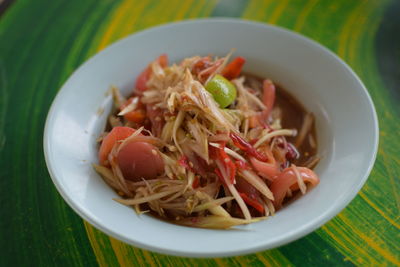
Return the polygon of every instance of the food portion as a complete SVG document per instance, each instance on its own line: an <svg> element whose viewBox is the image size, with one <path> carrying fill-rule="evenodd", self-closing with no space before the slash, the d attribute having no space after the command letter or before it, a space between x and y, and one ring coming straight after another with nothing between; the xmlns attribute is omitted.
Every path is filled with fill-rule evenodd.
<svg viewBox="0 0 400 267"><path fill-rule="evenodd" d="M306 112L296 100L269 79L263 79L241 72L246 60L240 56L230 60L229 53L226 57L198 56L187 58L176 64L169 64L167 55L162 55L148 65L136 79L135 87L128 98L123 97L117 88L112 88L115 111L109 116L107 129L99 138L99 164L94 164L94 168L121 197L118 202L133 207L139 213L149 212L161 218L186 226L221 229L257 221L272 215L290 200L294 199L319 183L319 178L312 169L318 163L317 148L313 115Z"/></svg>

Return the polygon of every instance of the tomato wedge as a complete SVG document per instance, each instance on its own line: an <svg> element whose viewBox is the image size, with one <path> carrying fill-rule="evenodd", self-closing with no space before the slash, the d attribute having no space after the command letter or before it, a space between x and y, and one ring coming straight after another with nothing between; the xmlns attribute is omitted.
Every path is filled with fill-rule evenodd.
<svg viewBox="0 0 400 267"><path fill-rule="evenodd" d="M221 74L227 79L230 80L234 79L239 76L242 70L242 68L246 61L245 58L241 57L235 57L230 63L226 65Z"/></svg>
<svg viewBox="0 0 400 267"><path fill-rule="evenodd" d="M144 122L146 115L145 111L141 109L139 110L135 110L128 113L124 115L124 118L128 120L129 121L141 124Z"/></svg>
<svg viewBox="0 0 400 267"><path fill-rule="evenodd" d="M135 85L136 90L137 90L140 92L146 91L148 89L147 86L147 82L149 79L152 71L151 66L152 65L148 65L137 78ZM168 57L166 54L162 54L156 59L162 68L167 67L168 63Z"/></svg>
<svg viewBox="0 0 400 267"><path fill-rule="evenodd" d="M129 112L123 115L126 120L137 123L142 124L143 124L144 121L146 117L146 113L144 109L145 108L144 104L139 101L137 106L136 109ZM134 98L132 97L126 101L126 102L121 105L120 110L122 110L127 106L132 103L132 102Z"/></svg>
<svg viewBox="0 0 400 267"><path fill-rule="evenodd" d="M164 163L156 147L149 143L144 141L132 141L122 147L116 157L118 165L120 168L125 179L133 181L139 181L142 179L154 179L160 174L164 171Z"/></svg>
<svg viewBox="0 0 400 267"><path fill-rule="evenodd" d="M102 143L100 147L98 157L99 155L99 160L101 165L105 166L109 166L109 163L107 159L109 154L116 143L117 142L125 139L131 135L135 132L135 129L128 127L114 127L110 133L108 133L108 135L103 138Z"/></svg>

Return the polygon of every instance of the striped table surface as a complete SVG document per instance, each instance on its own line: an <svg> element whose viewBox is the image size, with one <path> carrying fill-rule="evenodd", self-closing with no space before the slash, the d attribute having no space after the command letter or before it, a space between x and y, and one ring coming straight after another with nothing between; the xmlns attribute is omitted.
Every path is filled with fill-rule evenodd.
<svg viewBox="0 0 400 267"><path fill-rule="evenodd" d="M183 1L175 0L89 0L83 1L20 0L0 2L0 130L0 266L184 266L248 265L255 266L400 266L399 208L400 204L400 142L398 137L400 124L400 1L378 0L302 0L295 1L283 0L220 0ZM157 254L130 246L104 234L85 222L67 206L51 182L43 157L42 140L45 119L50 105L59 88L80 64L113 42L137 31L160 24L184 19L215 16L235 17L275 24L301 33L321 43L337 54L351 66L364 82L376 105L380 126L380 144L376 164L366 184L349 206L327 224L305 237L282 247L245 256L209 259L192 259Z"/></svg>

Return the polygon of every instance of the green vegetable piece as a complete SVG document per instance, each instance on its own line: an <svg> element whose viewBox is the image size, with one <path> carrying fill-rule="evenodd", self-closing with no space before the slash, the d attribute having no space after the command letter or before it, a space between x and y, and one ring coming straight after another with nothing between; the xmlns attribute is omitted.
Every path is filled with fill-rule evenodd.
<svg viewBox="0 0 400 267"><path fill-rule="evenodd" d="M237 94L235 86L228 80L222 76L218 74L217 73L205 86L206 90L211 93L215 101L219 104L221 108L224 108L228 106L232 103L233 103L236 98Z"/></svg>

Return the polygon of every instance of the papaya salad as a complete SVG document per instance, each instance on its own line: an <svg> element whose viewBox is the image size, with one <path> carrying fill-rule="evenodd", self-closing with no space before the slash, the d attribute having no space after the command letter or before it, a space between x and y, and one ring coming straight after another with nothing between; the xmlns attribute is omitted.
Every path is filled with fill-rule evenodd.
<svg viewBox="0 0 400 267"><path fill-rule="evenodd" d="M258 221L272 215L288 202L303 194L320 182L317 174L312 170L319 161L313 115L306 112L298 102L269 79L263 79L241 72L246 60L240 56L230 60L231 53L224 57L198 56L187 58L176 64L169 65L167 55L163 54L147 66L137 78L131 94L126 99L115 86L111 88L114 108L108 119L106 130L99 138L99 164L93 164L94 168L121 197L115 200L122 204L133 207L137 213L149 212L158 217L185 226L220 229Z"/></svg>

